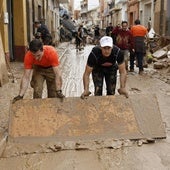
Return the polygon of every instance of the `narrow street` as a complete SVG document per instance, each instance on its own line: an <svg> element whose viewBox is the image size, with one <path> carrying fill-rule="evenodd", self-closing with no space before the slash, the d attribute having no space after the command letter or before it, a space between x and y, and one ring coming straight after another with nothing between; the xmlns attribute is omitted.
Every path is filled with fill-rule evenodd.
<svg viewBox="0 0 170 170"><path fill-rule="evenodd" d="M140 145L136 142L129 141L127 146L123 146L121 142L117 141L117 148L98 148L86 150L64 150L56 152L46 153L39 153L38 150L31 154L20 155L15 157L0 158L0 169L3 170L48 170L46 169L53 170L170 170L170 111L170 85L156 78L154 78L152 74L154 71L150 65L149 68L145 69L146 75L138 75L138 68L135 68L135 73L128 73L127 84L127 88L129 95L138 94L156 94L161 114L166 130L167 138L158 140L154 143ZM60 56L63 84L63 92L66 97L79 97L83 90L83 83L82 78L87 58L93 46L88 44L83 51L76 52L75 45L70 43L62 43L57 49ZM12 81L0 88L0 154L5 157L3 153L5 146L5 141L7 136L9 119L10 101L14 96L18 95L20 81L23 71L23 63L13 62L11 65L15 80L14 84ZM30 86L24 98L28 99L32 98L32 90ZM91 80L90 89L93 95L93 84ZM46 97L46 91L44 91L44 97ZM118 95L117 91L115 95ZM119 82L117 87L119 87Z"/></svg>
<svg viewBox="0 0 170 170"><path fill-rule="evenodd" d="M75 45L68 43L67 47L67 51L65 52L64 57L61 58L62 69L63 85L63 90L66 97L76 97L80 96L82 91L83 91L83 87L82 76L85 69L85 65L87 58L88 54L90 53L91 47L92 46L87 46L85 50L76 52Z"/></svg>

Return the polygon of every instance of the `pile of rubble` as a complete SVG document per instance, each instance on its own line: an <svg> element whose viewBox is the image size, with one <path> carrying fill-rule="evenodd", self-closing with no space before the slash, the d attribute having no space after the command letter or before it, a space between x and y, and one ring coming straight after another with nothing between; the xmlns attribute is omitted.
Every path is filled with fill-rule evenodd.
<svg viewBox="0 0 170 170"><path fill-rule="evenodd" d="M156 71L153 73L154 77L158 78L169 84L170 84L170 44L158 50L152 54L151 54L153 58L152 59L153 63L153 67Z"/></svg>

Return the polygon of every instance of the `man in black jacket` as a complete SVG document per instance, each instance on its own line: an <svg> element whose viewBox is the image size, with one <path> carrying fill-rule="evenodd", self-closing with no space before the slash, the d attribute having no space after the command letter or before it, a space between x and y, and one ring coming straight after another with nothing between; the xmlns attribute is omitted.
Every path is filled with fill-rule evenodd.
<svg viewBox="0 0 170 170"><path fill-rule="evenodd" d="M39 38L37 39L41 38L44 45L52 45L52 37L46 25L43 24L39 21L35 21L34 23L34 27L37 28L37 31L35 35L35 38Z"/></svg>
<svg viewBox="0 0 170 170"><path fill-rule="evenodd" d="M108 23L110 24L106 27L106 35L108 36L112 36L112 34L113 28L112 23Z"/></svg>

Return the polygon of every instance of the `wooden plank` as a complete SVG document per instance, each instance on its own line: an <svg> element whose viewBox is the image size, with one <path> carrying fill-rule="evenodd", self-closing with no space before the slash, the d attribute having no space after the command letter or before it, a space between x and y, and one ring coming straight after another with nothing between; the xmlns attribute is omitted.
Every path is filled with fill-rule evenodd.
<svg viewBox="0 0 170 170"><path fill-rule="evenodd" d="M19 101L12 105L10 111L9 134L9 139L15 141L39 141L40 139L45 141L54 140L60 141L81 140L86 140L111 139L130 139L153 138L165 138L166 136L159 109L155 95L134 95L127 99L119 95L117 96L104 96L96 97L92 96L85 100L83 100L78 97L72 97L64 99L62 102L57 98L51 99L45 99L23 100Z"/></svg>

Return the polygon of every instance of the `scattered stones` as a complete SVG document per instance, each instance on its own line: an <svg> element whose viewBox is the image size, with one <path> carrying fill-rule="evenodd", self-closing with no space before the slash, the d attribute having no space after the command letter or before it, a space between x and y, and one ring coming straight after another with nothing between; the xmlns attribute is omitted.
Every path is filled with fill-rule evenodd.
<svg viewBox="0 0 170 170"><path fill-rule="evenodd" d="M156 140L152 138L146 138L148 139L143 139L137 140L137 144L138 146L142 146L144 144L151 144L156 142Z"/></svg>
<svg viewBox="0 0 170 170"><path fill-rule="evenodd" d="M170 51L167 52L167 56L170 60Z"/></svg>
<svg viewBox="0 0 170 170"><path fill-rule="evenodd" d="M127 147L131 147L133 145L133 141L131 140L127 140L129 139L123 141L123 146Z"/></svg>
<svg viewBox="0 0 170 170"><path fill-rule="evenodd" d="M153 69L156 69L157 71L156 73L152 74L151 73L152 77L153 77L157 78L163 81L168 84L170 84L170 55L169 57L170 53L170 45L169 45L165 47L160 50L159 50L152 54L154 58L153 59Z"/></svg>
<svg viewBox="0 0 170 170"><path fill-rule="evenodd" d="M138 140L137 143L138 146L142 146L143 144L143 140Z"/></svg>
<svg viewBox="0 0 170 170"><path fill-rule="evenodd" d="M161 69L165 66L160 62L155 62L153 66L155 70L156 69Z"/></svg>

